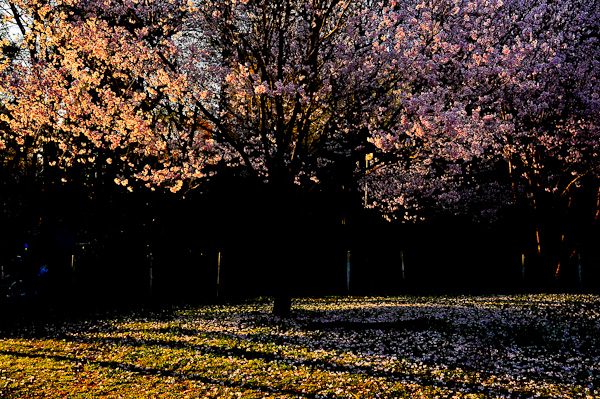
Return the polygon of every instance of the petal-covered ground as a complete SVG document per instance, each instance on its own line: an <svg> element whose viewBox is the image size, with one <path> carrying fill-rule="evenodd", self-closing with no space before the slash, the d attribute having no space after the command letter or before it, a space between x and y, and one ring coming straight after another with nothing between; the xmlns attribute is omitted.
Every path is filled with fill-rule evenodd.
<svg viewBox="0 0 600 399"><path fill-rule="evenodd" d="M600 297L588 295L530 295L524 296L456 297L334 298L295 300L293 317L281 319L271 315L266 303L188 308L151 313L134 313L117 318L56 324L45 328L34 338L25 331L13 331L0 339L0 398L420 398L600 398Z"/></svg>

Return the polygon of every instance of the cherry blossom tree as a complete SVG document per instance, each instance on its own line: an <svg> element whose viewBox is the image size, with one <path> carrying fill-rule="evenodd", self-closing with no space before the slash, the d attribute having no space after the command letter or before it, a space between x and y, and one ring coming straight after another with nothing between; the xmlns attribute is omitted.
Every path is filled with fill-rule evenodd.
<svg viewBox="0 0 600 399"><path fill-rule="evenodd" d="M133 190L133 176L151 187L166 186L175 191L206 176L216 162L243 169L249 176L267 183L274 210L272 237L285 236L295 229L279 223L296 210L295 188L318 183L318 169L324 169L338 158L352 156L367 135L366 114L390 91L379 86L395 79L392 66L385 64L385 52L378 54L372 44L378 33L365 34L383 13L371 11L372 4L336 1L307 3L285 2L144 2L60 2L18 1L11 3L12 19L22 35L22 47L29 53L25 62L5 62L1 85L6 111L1 118L7 126L1 147L32 148L31 156L42 161L43 167L116 164L116 182Z"/></svg>
<svg viewBox="0 0 600 399"><path fill-rule="evenodd" d="M561 263L576 259L575 254L581 251L580 244L589 228L585 228L598 214L597 192L599 187L598 176L599 171L598 157L600 133L599 126L600 105L598 92L600 72L600 53L598 49L600 5L596 2L575 2L567 4L531 3L530 11L521 17L531 26L519 36L528 40L528 44L521 44L530 54L521 67L520 75L505 91L504 106L505 118L513 121L513 132L506 140L504 150L513 187L513 201L526 201L532 211L537 253L546 258L557 279L561 271ZM519 198L519 191L526 194L527 199ZM510 50L518 48L519 43L515 41Z"/></svg>
<svg viewBox="0 0 600 399"><path fill-rule="evenodd" d="M599 106L598 84L600 60L599 45L598 2L528 0L455 2L451 13L439 12L439 1L424 2L407 8L419 21L429 21L439 46L424 44L420 52L423 56L423 65L431 65L427 89L415 94L404 90L403 110L409 109L412 101L420 101L418 117L399 132L375 134L371 140L386 155L394 152L394 143L423 135L433 136L444 130L456 140L444 140L436 152L425 152L422 145L415 155L421 162L381 162L368 171L365 180L373 206L392 212L422 206L424 192L433 200L455 212L478 206L479 212L494 213L503 207L516 206L528 209L526 216L537 253L546 257L551 269L558 274L561 262L577 250L577 237L569 243L568 234L582 229L582 220L597 219L598 212L597 191L598 186ZM596 208L585 206L592 199ZM418 38L412 37L409 43L416 43Z"/></svg>
<svg viewBox="0 0 600 399"><path fill-rule="evenodd" d="M402 1L317 0L305 2L264 0L183 1L91 0L11 0L6 20L20 32L23 60L4 59L0 79L3 126L0 149L25 148L45 167L111 167L116 183L135 190L136 182L177 191L194 187L219 169L231 168L264 185L271 216L269 239L281 250L275 257L280 271L289 268L282 254L298 246L303 203L299 194L318 186L320 182L358 181L358 187L366 188L367 205L409 219L427 200L452 209L493 194L495 198L478 205L491 212L499 204L550 196L568 196L585 177L595 174L598 93L597 8L595 2L527 0L416 0ZM505 180L486 178L507 170ZM365 156L374 153L365 169Z"/></svg>

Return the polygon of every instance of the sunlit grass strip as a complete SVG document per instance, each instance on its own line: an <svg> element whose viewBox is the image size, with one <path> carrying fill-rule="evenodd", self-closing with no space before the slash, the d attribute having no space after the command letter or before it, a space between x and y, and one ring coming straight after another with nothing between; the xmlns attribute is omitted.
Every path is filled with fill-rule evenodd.
<svg viewBox="0 0 600 399"><path fill-rule="evenodd" d="M155 375L142 375L132 372L86 364L74 366L65 362L44 358L24 358L0 355L0 363L2 367L2 375L0 379L0 396L5 399L28 398L202 398L244 398L248 399L261 398L275 398L282 399L308 397L300 393L298 395L279 392L264 392L219 384L209 384L190 379L185 379ZM399 398L433 398L450 397L475 399L481 396L469 395L443 395L415 385L409 385L402 391L381 393L381 387L368 382L363 385L355 385L356 391L346 392L334 386L335 381L328 379L323 381L316 377L304 389L309 390L315 385L323 394L311 396L317 398L337 397L356 398L394 397Z"/></svg>
<svg viewBox="0 0 600 399"><path fill-rule="evenodd" d="M208 383L196 380L157 375L144 375L137 372L83 363L76 363L41 357L20 357L0 355L0 397L8 399L45 398L156 398L212 398L217 399L250 398L265 398L264 394L255 390L231 387L220 384ZM293 395L277 394L278 398L293 398Z"/></svg>
<svg viewBox="0 0 600 399"><path fill-rule="evenodd" d="M9 342L5 342L2 349L3 359L10 358L19 360L30 359L34 361L51 359L70 368L84 368L90 365L94 367L111 365L111 369L126 371L146 372L150 375L165 375L172 378L190 380L211 380L216 384L233 385L239 389L256 390L266 394L284 393L304 397L335 397L339 396L368 398L382 395L386 397L408 397L409 392L431 395L442 395L447 396L450 391L433 387L419 387L415 384L404 384L362 374L325 370L255 359L250 360L230 357L221 357L210 354L190 354L187 350L150 347L118 347L97 357L91 362L83 354L93 352L83 345L74 345L60 341L36 341L31 345L18 339L13 347ZM43 347L49 350L44 357ZM67 379L66 384L72 383L73 379ZM12 351L7 350L7 345Z"/></svg>
<svg viewBox="0 0 600 399"><path fill-rule="evenodd" d="M412 377L428 381L425 387L416 383L391 381L385 378L370 376L364 372L367 364L363 361L361 369L351 371L327 370L301 365L300 366L278 361L267 361L263 359L247 359L201 353L186 349L175 349L151 346L131 346L76 343L59 340L29 340L17 339L0 342L1 351L17 357L37 359L54 359L75 369L89 366L94 368L103 367L124 371L132 370L153 375L161 374L179 378L211 380L218 384L220 380L241 388L245 387L266 393L292 391L313 397L324 396L354 395L365 398L380 394L389 397L403 397L415 389L422 395L458 395L451 390L433 386L438 381L441 385L465 383L500 388L514 394L533 393L533 388L494 376L483 378L478 374L465 372L461 370L433 370L425 365L400 361L387 364L390 376L400 373L412 372ZM549 383L540 393L557 397L563 390ZM360 363L359 358L354 357L347 365ZM472 394L467 397L485 397L482 395ZM500 379L501 385L495 384Z"/></svg>
<svg viewBox="0 0 600 399"><path fill-rule="evenodd" d="M273 343L254 342L238 338L233 338L225 334L217 336L212 335L206 336L200 332L195 336L176 337L171 333L161 333L155 331L164 330L168 325L149 323L129 323L125 324L129 333L125 333L121 330L114 334L107 333L93 334L94 338L101 341L110 338L125 339L124 344L144 348L137 351L149 351L148 347L160 346L167 347L167 352L175 355L182 352L182 349L173 349L180 345L186 346L180 359L182 364L188 363L189 350L195 347L215 353L223 352L227 356L233 356L252 359L261 357L268 361L314 368L325 368L354 373L363 373L397 379L407 376L412 380L426 380L433 384L459 386L477 386L497 391L525 394L535 391L527 381L520 382L512 380L506 376L497 376L474 371L428 365L418 362L380 356L368 356L333 350L316 350L296 345L277 345ZM563 384L555 384L545 383L541 391L544 395L557 395L561 393L581 392L581 389ZM182 365L178 367L168 364L153 364L145 364L144 367L166 367L170 370L187 369ZM190 329L191 325L177 324L178 328ZM224 367L218 364L214 367Z"/></svg>

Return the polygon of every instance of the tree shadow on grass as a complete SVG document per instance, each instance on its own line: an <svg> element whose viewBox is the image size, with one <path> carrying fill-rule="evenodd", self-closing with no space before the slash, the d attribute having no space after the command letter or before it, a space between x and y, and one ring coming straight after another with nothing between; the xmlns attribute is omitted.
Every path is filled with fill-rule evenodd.
<svg viewBox="0 0 600 399"><path fill-rule="evenodd" d="M269 352L257 350L250 350L240 347L224 347L219 345L197 344L167 340L106 337L101 338L68 336L61 339L72 342L91 344L105 344L138 348L184 349L194 353L210 354L218 357L227 358L231 357L247 360L261 360L266 363L283 364L334 373L345 373L385 379L392 382L407 382L417 384L421 386L465 391L489 395L491 390L476 383L471 383L463 381L446 380L442 381L438 379L427 369L422 370L418 373L378 370L372 366L346 365L331 361L288 356L275 352ZM195 374L187 374L165 369L148 369L141 367L127 365L127 370L151 374L156 374L181 378L187 378L204 382L217 384L223 380L199 377ZM188 335L210 335L216 338L247 338L249 337L236 334L226 334L214 332L206 332L196 333L191 329L184 329L179 332L187 331ZM267 392L275 392L273 388L266 386L254 384L234 384L229 381L226 385L230 387L252 389ZM276 392L299 395L306 397L317 397L317 394L308 394L289 389ZM494 387L494 394L505 394L510 396L510 390ZM172 328L166 329L157 329L172 332ZM480 376L485 377L485 373L479 372ZM98 363L104 366L103 362Z"/></svg>
<svg viewBox="0 0 600 399"><path fill-rule="evenodd" d="M58 338L73 342L121 346L188 350L192 353L208 354L219 357L252 360L257 359L269 363L281 364L331 372L380 378L395 382L408 382L427 387L435 387L485 395L504 395L508 397L519 397L517 393L497 386L489 388L480 384L449 379L439 380L426 368L417 372L404 372L386 371L373 365L347 365L325 359L309 359L282 354L276 350L272 352L245 348L243 342L305 347L307 338L279 334L243 333L208 331L180 325L132 328L121 326L111 328L109 323L91 331L89 336L62 334ZM533 327L522 331L503 322L493 325L488 322L479 326L472 326L465 330L451 319L445 320L427 316L429 310L424 307L413 308L408 306L404 308L407 317L399 319L352 319L352 312L341 312L333 318L319 317L319 313L301 314L296 324L274 319L268 315L252 314L251 321L243 321L251 327L277 327L280 332L291 326L312 334L328 337L332 333L340 335L382 330L407 336L428 331L446 335L446 339L452 339L459 335L479 337L483 345L497 346L505 344L506 336L515 341L525 340L523 345L547 346L548 333ZM190 372L179 372L170 368L148 368L124 363L87 361L82 359L40 354L30 354L8 351L1 354L20 356L44 357L78 363L89 363L104 367L129 371L144 375L151 374L198 381L205 383L224 385L232 388L256 390L262 392L289 394L308 398L317 397L317 394L308 394L292 388L280 389L256 382L240 383L223 378L212 378ZM179 339L193 336L230 340L228 345L199 344ZM150 330L154 334L166 335L165 339L140 339L132 337L138 333ZM122 337L93 337L94 332L104 331L104 327L109 327L107 332L126 335ZM475 368L470 369L480 374L480 379L487 379L495 374ZM485 334L487 328L498 329L508 334L503 335ZM327 339L320 339L314 348L326 350ZM461 365L446 368L451 372L460 369L469 369ZM535 380L559 382L555 379L536 376ZM425 362L432 366L440 366L433 361ZM386 310L384 305L379 310ZM397 309L391 307L390 312Z"/></svg>
<svg viewBox="0 0 600 399"><path fill-rule="evenodd" d="M195 381L207 384L223 386L236 389L248 389L268 393L293 395L297 397L310 398L316 398L321 397L317 394L305 393L295 389L290 389L274 388L267 385L251 383L238 383L225 379L217 379L208 377L193 373L184 373L158 368L144 367L131 364L111 361L102 361L90 360L58 355L35 353L26 353L0 350L0 355L22 358L39 359L45 359L74 364L79 366L88 365L92 365L113 370L131 372L144 376L158 376L168 378L175 378L181 380Z"/></svg>
<svg viewBox="0 0 600 399"><path fill-rule="evenodd" d="M252 390L264 393L293 395L295 397L316 399L321 398L336 398L336 396L304 392L299 389L289 388L275 388L269 385L250 382L246 383L235 382L225 378L212 378L196 373L188 373L153 367L144 367L133 364L110 361L99 361L59 355L36 353L25 353L13 351L0 350L0 355L22 358L51 360L56 362L69 363L78 367L89 365L120 371L135 373L141 376L157 376L199 382L207 384L223 386L230 388ZM323 361L305 361L302 365L334 373L346 372L352 374L388 379L392 381L415 383L423 387L434 387L452 390L457 389L467 389L472 393L490 394L489 389L483 388L476 384L450 381L440 382L434 379L430 373L417 376L407 373L377 371L363 367L345 366ZM265 358L256 353L250 354L246 353L243 358L248 359L260 358L268 362L278 362L286 358L270 355ZM509 390L494 388L494 394L509 394Z"/></svg>

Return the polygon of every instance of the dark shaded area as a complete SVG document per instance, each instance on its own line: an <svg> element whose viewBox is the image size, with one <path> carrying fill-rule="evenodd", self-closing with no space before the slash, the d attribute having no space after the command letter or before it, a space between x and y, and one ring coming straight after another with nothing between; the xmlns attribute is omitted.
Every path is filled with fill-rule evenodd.
<svg viewBox="0 0 600 399"><path fill-rule="evenodd" d="M435 330L440 329L449 331L454 327L441 320L431 319L419 317L411 320L402 320L391 322L357 322L347 321L325 322L312 322L308 324L306 328L309 330L320 330L337 329L361 331L362 330L391 330L414 331L423 331L431 329Z"/></svg>
<svg viewBox="0 0 600 399"><path fill-rule="evenodd" d="M320 396L316 394L303 393L295 389L279 389L273 388L265 384L249 383L238 383L229 379L215 379L196 374L186 374L159 368L148 368L135 365L109 361L94 361L84 360L72 357L56 355L34 354L27 354L16 352L0 351L0 354L8 356L30 358L44 358L56 361L70 363L82 367L86 364L91 364L100 367L132 372L142 375L158 375L165 378L171 377L210 384L236 388L256 390L260 392L264 392L282 394L291 394L297 397L308 398L316 398Z"/></svg>
<svg viewBox="0 0 600 399"><path fill-rule="evenodd" d="M600 238L596 224L570 226L577 232L578 256L563 260L559 277L555 278L553 265L541 254L536 254L532 222L517 212L507 215L496 222L473 222L467 217L433 214L427 221L414 224L384 221L377 212L362 209L360 193L332 184L320 190L292 190L280 197L264 186L235 175L224 176L183 197L139 188L130 193L110 180L108 174L86 180L73 173L73 180L22 178L13 181L5 177L0 197L3 207L0 216L0 264L3 268L1 301L4 314L19 315L24 307L38 313L123 308L145 304L164 305L182 303L198 303L281 295L289 297L334 295L471 294L534 292L600 292L600 249L596 244Z"/></svg>

